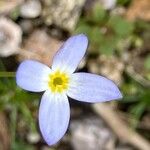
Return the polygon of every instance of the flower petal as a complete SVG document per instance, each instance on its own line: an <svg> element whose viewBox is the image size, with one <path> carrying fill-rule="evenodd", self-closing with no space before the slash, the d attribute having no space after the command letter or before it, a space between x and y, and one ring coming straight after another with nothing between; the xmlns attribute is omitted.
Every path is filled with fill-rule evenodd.
<svg viewBox="0 0 150 150"><path fill-rule="evenodd" d="M47 85L48 80L48 76L51 71L51 69L47 66L36 61L28 60L24 61L23 61L18 68L18 69L16 73L16 81L18 85L19 86L24 89L30 91L36 92L40 92L46 90L48 87L48 83Z"/></svg>
<svg viewBox="0 0 150 150"><path fill-rule="evenodd" d="M44 138L48 145L52 145L59 141L62 138L66 131L69 123L70 115L70 109L68 99L66 95L64 94L55 94L49 93L51 92L47 90L44 94L42 98L39 110L39 123L40 129Z"/></svg>
<svg viewBox="0 0 150 150"><path fill-rule="evenodd" d="M97 102L101 102L108 101L116 99L118 99L122 98L122 96L117 86L110 80L104 77L92 74L86 73L73 73L71 77L72 81L71 79L70 89L69 87L67 94L72 98L80 101L89 102L93 102L91 103Z"/></svg>
<svg viewBox="0 0 150 150"><path fill-rule="evenodd" d="M78 65L80 61L83 57L87 48L88 42L88 41L87 37L83 34L79 34L71 37L67 40L54 57L52 65L52 69L54 70L61 69L63 71L68 71L70 73L74 72Z"/></svg>

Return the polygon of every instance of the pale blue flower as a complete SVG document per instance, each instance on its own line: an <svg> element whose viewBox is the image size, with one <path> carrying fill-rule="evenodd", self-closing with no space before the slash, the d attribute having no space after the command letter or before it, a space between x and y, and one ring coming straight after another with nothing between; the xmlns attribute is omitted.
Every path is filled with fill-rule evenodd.
<svg viewBox="0 0 150 150"><path fill-rule="evenodd" d="M115 84L110 80L106 78L101 76L88 73L72 73L74 72L85 53L88 45L88 40L86 36L82 34L76 35L69 38L60 49L53 58L53 62L51 68L47 66L36 61L30 60L23 61L20 65L17 71L16 76L16 81L19 86L24 89L30 91L36 92L40 92L45 91L44 95L42 97L39 110L39 124L42 135L48 145L52 145L59 141L63 136L67 130L70 118L70 109L67 95L68 96L79 101L95 103L96 102L103 102L123 98L119 90Z"/></svg>

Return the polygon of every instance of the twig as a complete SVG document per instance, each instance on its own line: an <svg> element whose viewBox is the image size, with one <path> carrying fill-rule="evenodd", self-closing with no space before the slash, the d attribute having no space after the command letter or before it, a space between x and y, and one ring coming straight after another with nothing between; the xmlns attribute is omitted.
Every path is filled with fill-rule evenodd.
<svg viewBox="0 0 150 150"><path fill-rule="evenodd" d="M8 131L8 127L6 123L7 122L6 119L5 114L1 112L0 113L0 149L7 150L11 149L10 148L10 136Z"/></svg>
<svg viewBox="0 0 150 150"><path fill-rule="evenodd" d="M118 112L115 112L110 105L105 103L101 103L99 104L94 104L93 107L95 112L103 118L105 122L109 125L114 132L119 138L121 141L126 142L132 145L140 150L149 150L150 148L150 143L143 137L131 129L127 124L128 123L123 122L119 117L117 113Z"/></svg>
<svg viewBox="0 0 150 150"><path fill-rule="evenodd" d="M127 74L132 77L135 81L142 85L142 86L150 88L150 82L143 77L139 74L136 72L135 71L132 66L127 66L126 69Z"/></svg>

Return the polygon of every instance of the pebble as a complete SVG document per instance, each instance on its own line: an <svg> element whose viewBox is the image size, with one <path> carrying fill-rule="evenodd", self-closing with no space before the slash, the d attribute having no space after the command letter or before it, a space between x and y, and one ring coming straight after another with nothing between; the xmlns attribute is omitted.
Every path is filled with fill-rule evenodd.
<svg viewBox="0 0 150 150"><path fill-rule="evenodd" d="M115 7L117 1L115 0L100 0L100 2L104 8L105 9L107 10L112 9Z"/></svg>
<svg viewBox="0 0 150 150"><path fill-rule="evenodd" d="M0 19L0 56L5 57L15 54L18 52L18 49L22 40L22 31L21 29L16 23L9 19L2 17Z"/></svg>
<svg viewBox="0 0 150 150"><path fill-rule="evenodd" d="M38 133L34 133L32 132L28 134L27 137L28 141L31 143L36 143L40 141L40 135Z"/></svg>
<svg viewBox="0 0 150 150"><path fill-rule="evenodd" d="M41 3L37 0L29 0L25 2L21 5L20 10L20 15L24 18L35 18L39 16L41 12L42 7L41 9Z"/></svg>
<svg viewBox="0 0 150 150"><path fill-rule="evenodd" d="M75 150L100 150L109 149L113 149L115 140L114 136L110 130L111 129L107 128L103 121L99 117L93 116L89 116L87 117L82 118L84 119L76 120L72 121L70 126L72 138L71 137L71 142Z"/></svg>

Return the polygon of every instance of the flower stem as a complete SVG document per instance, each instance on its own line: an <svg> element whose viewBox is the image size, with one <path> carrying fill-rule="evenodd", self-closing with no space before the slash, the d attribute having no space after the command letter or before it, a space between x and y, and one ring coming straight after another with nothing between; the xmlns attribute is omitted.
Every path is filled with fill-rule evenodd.
<svg viewBox="0 0 150 150"><path fill-rule="evenodd" d="M15 74L15 72L10 72L0 71L0 78L3 77L1 78L5 77L3 78L8 77L15 77L16 72Z"/></svg>

